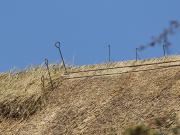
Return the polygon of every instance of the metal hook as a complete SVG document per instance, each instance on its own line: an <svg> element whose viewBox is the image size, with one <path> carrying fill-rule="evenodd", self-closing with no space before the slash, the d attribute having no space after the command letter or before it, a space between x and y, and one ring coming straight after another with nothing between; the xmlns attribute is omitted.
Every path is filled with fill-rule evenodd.
<svg viewBox="0 0 180 135"><path fill-rule="evenodd" d="M108 48L108 61L111 62L111 45L109 43Z"/></svg>
<svg viewBox="0 0 180 135"><path fill-rule="evenodd" d="M51 76L51 74L49 68L49 64L47 63L49 63L47 58L45 58L45 63L47 68L50 81L52 89L54 89L53 82Z"/></svg>
<svg viewBox="0 0 180 135"><path fill-rule="evenodd" d="M45 58L45 65L48 66L48 62L49 63L47 58Z"/></svg>
<svg viewBox="0 0 180 135"><path fill-rule="evenodd" d="M42 87L44 88L45 84L44 86L44 82L45 78L43 74L41 78Z"/></svg>
<svg viewBox="0 0 180 135"><path fill-rule="evenodd" d="M168 40L167 42L167 37L166 37L163 42L163 53L165 58L166 56L167 52L166 54L167 50L167 44Z"/></svg>
<svg viewBox="0 0 180 135"><path fill-rule="evenodd" d="M139 48L136 48L136 61L140 59L138 54Z"/></svg>
<svg viewBox="0 0 180 135"><path fill-rule="evenodd" d="M61 44L58 40L55 44L55 47L58 48L59 52L63 65L65 72L66 74L67 72L67 71L65 63L61 50L60 45Z"/></svg>
<svg viewBox="0 0 180 135"><path fill-rule="evenodd" d="M61 44L58 40L55 44L55 47L59 49L60 49L60 44Z"/></svg>

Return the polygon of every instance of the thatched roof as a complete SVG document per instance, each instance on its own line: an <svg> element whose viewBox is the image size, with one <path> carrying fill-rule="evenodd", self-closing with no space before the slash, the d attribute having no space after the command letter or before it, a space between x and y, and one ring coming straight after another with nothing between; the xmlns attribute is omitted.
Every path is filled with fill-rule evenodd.
<svg viewBox="0 0 180 135"><path fill-rule="evenodd" d="M180 93L179 89L180 83L180 56L174 56L170 57L140 61L136 61L120 62L105 64L76 67L69 67L68 69L69 75L64 75L63 69L57 65L49 67L53 81L54 89L51 88L45 67L40 67L32 68L19 72L0 73L0 134L21 135L30 134L45 135L43 134L52 135L67 134L71 135L86 134L92 135L93 134L101 135L112 134L120 134L127 128L135 124L143 123L157 129L156 120L159 119L163 119L162 131L163 130L167 132L171 127L175 126L176 116L180 110ZM45 78L43 83L41 79L42 75Z"/></svg>

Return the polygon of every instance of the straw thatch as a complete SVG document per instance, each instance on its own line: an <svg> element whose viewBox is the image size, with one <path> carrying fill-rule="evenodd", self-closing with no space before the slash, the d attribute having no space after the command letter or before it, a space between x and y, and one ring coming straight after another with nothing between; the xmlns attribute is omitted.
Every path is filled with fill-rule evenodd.
<svg viewBox="0 0 180 135"><path fill-rule="evenodd" d="M12 118L13 119L25 119L39 110L44 106L47 98L48 92L52 91L50 86L49 85L50 81L49 83L47 72L45 68L46 67L38 67L34 68L30 68L24 71L18 72L8 73L4 73L0 75L0 117L6 119ZM57 68L53 68L51 65L51 70L52 76L55 80L55 78L60 72ZM41 77L45 75L44 82L42 82Z"/></svg>
<svg viewBox="0 0 180 135"><path fill-rule="evenodd" d="M67 75L63 75L63 70L56 65L50 67L54 88L53 90L49 82L47 70L43 67L32 68L18 73L1 73L0 78L0 134L11 135L17 134L24 135L28 134L37 135L65 135L95 134L99 135L114 134L121 135L125 129L134 125L143 123L158 130L157 120L163 120L164 124L161 126L161 130L168 133L170 129L176 126L176 116L180 110L180 93L179 89L180 83L180 79L179 66L168 68L154 70L150 70L138 72L131 72L124 74L106 76L92 77L92 75L106 74L117 73L124 71L130 71L142 69L147 69L150 67L138 67L131 69L117 69L101 71L95 71L88 73L78 73ZM68 68L68 72L73 72L98 69L133 65L180 60L180 56L177 56L164 58L147 60L145 61L134 61L87 66ZM91 75L91 77L86 78L71 79L71 78L87 75L85 74ZM42 75L45 75L44 88L41 81L41 80ZM158 67L155 65L151 67Z"/></svg>

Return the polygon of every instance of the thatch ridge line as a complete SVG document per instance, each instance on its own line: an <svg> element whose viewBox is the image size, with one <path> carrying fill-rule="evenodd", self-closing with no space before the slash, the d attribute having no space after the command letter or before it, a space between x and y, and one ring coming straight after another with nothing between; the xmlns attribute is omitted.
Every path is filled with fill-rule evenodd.
<svg viewBox="0 0 180 135"><path fill-rule="evenodd" d="M164 69L176 67L180 67L180 64L176 65L164 66L161 66L157 68L147 69L141 70L129 71L118 73L103 74L96 75L98 74L94 75L80 76L72 77L68 77L65 79L76 79L80 78L95 77L108 76L117 75L131 73L140 72L147 71L151 71L155 70Z"/></svg>
<svg viewBox="0 0 180 135"><path fill-rule="evenodd" d="M141 64L134 65L122 66L112 67L102 68L91 70L84 70L76 71L72 72L74 71L68 73L71 74L85 72L98 71L103 70L116 69L121 68L136 67L146 66L153 65L166 64L171 63L180 62L180 60L175 60L177 61L167 61L155 63L151 63Z"/></svg>

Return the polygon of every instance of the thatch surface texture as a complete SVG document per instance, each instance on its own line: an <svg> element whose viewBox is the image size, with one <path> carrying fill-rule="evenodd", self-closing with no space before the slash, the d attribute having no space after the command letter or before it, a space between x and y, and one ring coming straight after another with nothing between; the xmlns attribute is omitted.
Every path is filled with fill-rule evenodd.
<svg viewBox="0 0 180 135"><path fill-rule="evenodd" d="M156 120L162 118L164 122L161 128L165 133L177 123L176 117L179 118L180 108L180 66L176 66L168 68L164 68L153 70L147 70L161 66L180 65L180 62L172 63L165 63L169 61L180 61L180 56L172 56L170 57L138 61L121 62L105 64L76 67L68 67L68 73L73 72L111 68L123 66L127 66L165 62L164 64L160 65L147 66L131 68L115 69L77 73L73 73L68 75L64 75L63 68L56 65L55 66L51 65L50 70L53 82L54 88L53 90L49 82L47 71L45 67L30 68L21 72L0 73L0 134L5 135L80 135L84 134L91 135L121 135L125 129L131 126L143 123L157 129ZM102 74L111 74L129 71L127 73L107 76ZM86 77L71 79L75 77L87 76L85 75L90 75L90 77ZM44 74L44 83L40 80ZM135 70L144 70L139 72L131 72ZM97 77L92 75L102 75Z"/></svg>

